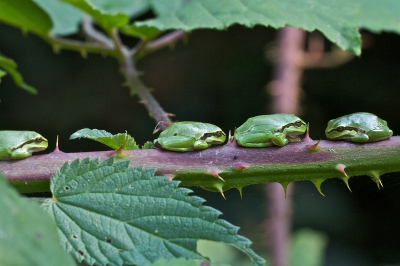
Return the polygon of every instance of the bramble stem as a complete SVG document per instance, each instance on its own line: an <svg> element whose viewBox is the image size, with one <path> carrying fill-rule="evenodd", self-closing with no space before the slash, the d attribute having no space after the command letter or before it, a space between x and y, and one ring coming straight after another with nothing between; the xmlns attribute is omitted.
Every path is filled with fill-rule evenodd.
<svg viewBox="0 0 400 266"><path fill-rule="evenodd" d="M289 144L283 147L253 148L240 147L232 143L200 151L181 153L154 149L142 150L124 151L128 156L124 158L130 161L132 166L140 165L149 168L157 168L157 175L166 175L177 180L181 180L181 186L199 186L211 191L226 190L233 188L240 189L248 185L272 182L278 182L285 186L293 181L310 180L319 188L321 182L329 178L338 177L344 179L345 177L342 172L338 170L337 165L342 164L346 173L349 177L363 175L381 175L385 173L400 171L400 137L395 136L385 141L363 144L329 141L324 140L319 143L320 151L309 151L309 146L315 143L314 141L305 141ZM70 153L55 152L45 155L39 155L16 161L0 161L0 172L4 173L5 177L22 192L28 192L49 191L48 183L51 175L66 162L71 162L77 158L98 157L102 160L116 153L112 151L98 152ZM224 181L214 176L216 172Z"/></svg>

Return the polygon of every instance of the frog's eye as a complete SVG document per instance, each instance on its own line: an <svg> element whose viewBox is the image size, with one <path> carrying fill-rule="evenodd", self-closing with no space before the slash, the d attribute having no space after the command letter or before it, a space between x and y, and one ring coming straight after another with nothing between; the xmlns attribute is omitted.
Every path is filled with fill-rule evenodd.
<svg viewBox="0 0 400 266"><path fill-rule="evenodd" d="M344 127L340 126L336 128L337 133L338 132L340 132L344 131Z"/></svg>
<svg viewBox="0 0 400 266"><path fill-rule="evenodd" d="M303 125L303 122L299 120L294 123L295 125L295 126L299 127Z"/></svg>
<svg viewBox="0 0 400 266"><path fill-rule="evenodd" d="M178 132L174 132L173 136L177 136L179 133Z"/></svg>

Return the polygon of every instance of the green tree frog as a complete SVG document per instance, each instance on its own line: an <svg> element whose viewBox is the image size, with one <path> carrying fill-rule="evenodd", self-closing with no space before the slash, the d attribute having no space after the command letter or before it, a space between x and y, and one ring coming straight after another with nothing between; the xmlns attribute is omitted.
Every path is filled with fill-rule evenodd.
<svg viewBox="0 0 400 266"><path fill-rule="evenodd" d="M243 124L235 130L235 137L238 144L245 147L267 147L275 145L279 146L283 146L290 142L296 142L300 141L299 135L304 133L307 127L305 122L303 120L292 114L285 114L262 115L250 118Z"/></svg>
<svg viewBox="0 0 400 266"><path fill-rule="evenodd" d="M364 112L352 113L354 114L347 115L334 119L330 120L327 127L325 131L326 137L331 140L343 140L353 142L371 142L384 140L388 138L393 135L393 131L388 128L386 121L381 119L375 115L370 113Z"/></svg>
<svg viewBox="0 0 400 266"><path fill-rule="evenodd" d="M223 144L226 138L226 134L218 127L212 124L199 122L185 121L181 122L176 122L171 124L162 132L160 134L158 138L154 140L154 145L156 148L160 148L172 151L176 151L183 152L197 150L203 150L209 147L214 144Z"/></svg>
<svg viewBox="0 0 400 266"><path fill-rule="evenodd" d="M36 132L30 131L0 131L0 160L4 160L23 159L28 157L32 155L32 153L46 149L48 145L48 140Z"/></svg>

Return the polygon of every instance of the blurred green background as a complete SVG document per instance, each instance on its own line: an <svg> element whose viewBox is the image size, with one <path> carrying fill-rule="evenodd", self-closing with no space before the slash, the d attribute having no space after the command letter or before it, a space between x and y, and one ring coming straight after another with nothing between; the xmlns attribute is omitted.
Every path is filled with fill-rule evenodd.
<svg viewBox="0 0 400 266"><path fill-rule="evenodd" d="M5 25L0 25L0 51L17 62L19 71L23 74L26 82L38 89L39 93L36 97L16 87L9 76L4 77L0 85L0 130L35 130L50 140L48 152L53 149L58 134L60 149L65 152L104 150L104 146L88 140L68 140L69 136L76 131L85 127L103 129L115 134L127 131L141 144L156 137L152 133L156 123L149 116L137 97L131 97L119 71L117 62L113 58L89 54L85 60L79 53L64 51L56 55L47 43L30 34L24 36L19 30ZM270 101L266 85L271 81L273 63L265 57L266 52L274 49L274 41L277 31L266 27L247 28L235 26L224 31L200 30L191 33L186 41L180 41L171 49L164 49L150 55L139 62L138 67L146 84L154 89L154 94L166 111L175 114L177 120L192 120L213 123L227 131L240 125L249 117L269 112ZM376 184L368 177L355 177L350 179L351 193L340 179L327 180L321 187L326 197L320 196L311 182L296 182L293 198L293 231L305 227L325 232L329 239L324 265L377 265L400 264L400 178L398 173L392 173L383 177L383 189L378 190ZM396 136L400 130L400 126L397 122L400 114L400 36L387 33L376 35L365 31L369 44L360 57L344 65L334 68L305 70L303 78L301 103L302 111L301 117L310 123L311 137L315 139L324 138L324 129L329 119L354 112L365 111L374 113L386 120ZM260 253L265 253L264 223L267 206L264 196L264 185L243 188L243 200L237 191L226 191L226 201L219 194L192 188L196 195L206 198L208 204L225 213L220 217L241 227L240 233L254 241L253 248Z"/></svg>

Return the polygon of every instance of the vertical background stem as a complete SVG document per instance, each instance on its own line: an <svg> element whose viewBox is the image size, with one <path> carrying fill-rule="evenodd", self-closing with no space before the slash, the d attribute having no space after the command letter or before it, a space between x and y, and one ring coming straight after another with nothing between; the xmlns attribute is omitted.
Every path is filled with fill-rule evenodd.
<svg viewBox="0 0 400 266"><path fill-rule="evenodd" d="M299 114L300 108L299 103L300 85L302 74L301 62L303 53L304 45L305 33L301 30L290 27L286 27L279 30L277 39L278 47L278 57L275 68L273 80L270 86L270 91L272 98L272 113L286 113ZM266 239L273 266L284 266L288 265L290 256L289 251L291 219L291 197L294 185L292 184L287 187L285 196L284 190L279 183L266 184L265 191L265 195L268 203L267 212L268 217L266 223L267 232Z"/></svg>

